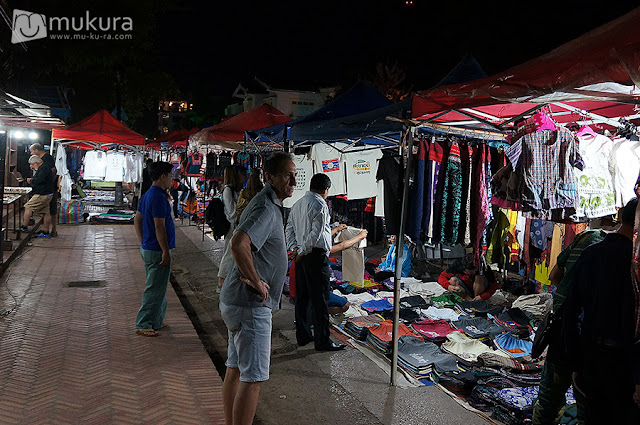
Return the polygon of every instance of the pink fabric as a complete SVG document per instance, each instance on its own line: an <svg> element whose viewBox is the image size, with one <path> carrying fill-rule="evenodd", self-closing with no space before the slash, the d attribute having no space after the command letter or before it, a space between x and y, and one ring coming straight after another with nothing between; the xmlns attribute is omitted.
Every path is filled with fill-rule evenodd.
<svg viewBox="0 0 640 425"><path fill-rule="evenodd" d="M550 130L555 131L557 128L555 124L547 114L539 110L534 117L537 129L536 131L539 132L543 130Z"/></svg>
<svg viewBox="0 0 640 425"><path fill-rule="evenodd" d="M457 331L451 327L447 321L443 320L437 320L423 319L422 321L412 324L413 329L421 335L429 339L442 338L446 337L448 334Z"/></svg>

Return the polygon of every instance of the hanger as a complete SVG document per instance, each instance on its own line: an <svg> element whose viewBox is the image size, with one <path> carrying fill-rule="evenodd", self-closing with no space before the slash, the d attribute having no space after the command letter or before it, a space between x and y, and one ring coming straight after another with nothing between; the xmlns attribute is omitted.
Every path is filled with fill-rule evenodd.
<svg viewBox="0 0 640 425"><path fill-rule="evenodd" d="M577 138L578 137L585 135L589 135L593 137L594 137L597 135L588 125L584 125L586 126L581 127L576 134Z"/></svg>
<svg viewBox="0 0 640 425"><path fill-rule="evenodd" d="M554 122L546 113L540 110L534 115L534 119L536 127L536 132L539 132L543 130L550 130L554 131L557 130L556 124Z"/></svg>

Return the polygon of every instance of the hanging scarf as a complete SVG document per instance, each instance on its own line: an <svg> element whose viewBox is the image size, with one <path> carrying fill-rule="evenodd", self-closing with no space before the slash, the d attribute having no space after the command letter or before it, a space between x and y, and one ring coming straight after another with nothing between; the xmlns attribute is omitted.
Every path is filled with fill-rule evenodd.
<svg viewBox="0 0 640 425"><path fill-rule="evenodd" d="M447 160L442 201L441 218L441 243L452 245L458 241L458 233L460 218L462 195L462 174L460 152L458 144L454 141L452 144L448 160Z"/></svg>

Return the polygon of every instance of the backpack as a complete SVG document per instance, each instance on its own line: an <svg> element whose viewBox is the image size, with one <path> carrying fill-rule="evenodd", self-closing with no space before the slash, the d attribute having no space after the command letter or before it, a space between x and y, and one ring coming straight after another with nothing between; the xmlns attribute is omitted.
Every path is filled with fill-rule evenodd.
<svg viewBox="0 0 640 425"><path fill-rule="evenodd" d="M227 219L224 210L224 204L221 198L217 197L213 197L210 201L205 211L205 221L212 230L214 239L217 240L225 236L231 227L231 225Z"/></svg>

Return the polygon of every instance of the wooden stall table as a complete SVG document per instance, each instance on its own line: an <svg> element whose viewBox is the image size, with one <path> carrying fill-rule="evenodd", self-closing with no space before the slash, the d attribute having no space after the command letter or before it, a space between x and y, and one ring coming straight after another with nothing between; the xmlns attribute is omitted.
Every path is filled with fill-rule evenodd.
<svg viewBox="0 0 640 425"><path fill-rule="evenodd" d="M16 240L21 240L21 230L19 224L16 223L16 215L20 214L28 194L32 191L32 187L5 187L4 190L3 207L6 206L5 229L5 236L4 240L8 242L9 216L9 208L11 205L13 212L13 229L15 232ZM18 216L18 221L21 219Z"/></svg>

